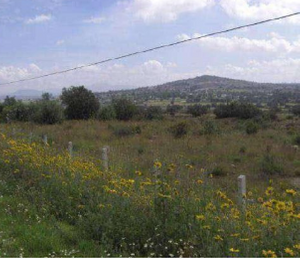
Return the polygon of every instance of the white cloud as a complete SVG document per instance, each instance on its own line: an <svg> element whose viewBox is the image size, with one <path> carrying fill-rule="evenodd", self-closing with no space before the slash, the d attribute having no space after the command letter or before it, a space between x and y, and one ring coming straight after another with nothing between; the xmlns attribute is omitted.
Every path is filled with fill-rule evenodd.
<svg viewBox="0 0 300 259"><path fill-rule="evenodd" d="M25 21L26 24L35 24L44 23L49 21L53 18L52 17L50 14L46 15L47 14L44 14L36 16L33 18L31 18Z"/></svg>
<svg viewBox="0 0 300 259"><path fill-rule="evenodd" d="M113 64L109 66L93 66L71 72L50 77L26 82L26 84L22 84L10 85L6 87L2 87L0 90L1 95L13 92L24 87L34 89L47 91L52 90L59 90L64 87L68 87L72 85L84 85L88 87L93 86L93 90L98 91L109 90L113 90L113 86L131 86L129 87L154 85L164 83L170 81L189 77L189 75L196 76L196 74L177 74L172 71L174 64L169 62L163 63L156 60L150 60L139 65L131 67L123 65L119 63ZM0 67L0 83L18 80L39 75L43 74L42 73L39 67L34 64L32 64L25 67ZM58 71L66 68L60 68L56 67L43 73L48 73ZM83 64L77 64L77 66L81 66ZM103 89L102 86L106 86ZM122 87L117 88L121 89Z"/></svg>
<svg viewBox="0 0 300 259"><path fill-rule="evenodd" d="M137 18L144 20L146 22L170 22L176 20L178 16L184 13L189 13L199 11L214 4L214 0L134 0L129 7L129 10L133 12Z"/></svg>
<svg viewBox="0 0 300 259"><path fill-rule="evenodd" d="M254 80L260 82L275 82L273 83L284 82L294 83L300 81L300 76L299 72L300 68L300 59L287 58L289 59L277 59L269 61L260 61L254 60L247 62L245 66L234 65L230 64L220 67L208 67L206 73L211 74L233 78L248 80L252 81Z"/></svg>
<svg viewBox="0 0 300 259"><path fill-rule="evenodd" d="M65 40L58 40L56 43L57 46L60 46L64 44L65 42Z"/></svg>
<svg viewBox="0 0 300 259"><path fill-rule="evenodd" d="M142 67L143 68L143 72L146 74L155 74L162 73L165 69L163 65L159 61L153 60L148 60L150 61L145 62Z"/></svg>
<svg viewBox="0 0 300 259"><path fill-rule="evenodd" d="M35 64L31 64L26 67L20 68L21 67L10 66L6 66L0 67L0 82L8 82L22 79L38 75L42 70Z"/></svg>
<svg viewBox="0 0 300 259"><path fill-rule="evenodd" d="M103 23L106 19L106 18L101 16L99 17L92 17L83 21L84 23L88 23L99 24Z"/></svg>
<svg viewBox="0 0 300 259"><path fill-rule="evenodd" d="M300 11L300 0L219 0L222 7L226 12L229 16L241 19L253 19L251 20L265 19L289 14ZM300 23L300 18L296 17L287 19L286 22L295 23Z"/></svg>
<svg viewBox="0 0 300 259"><path fill-rule="evenodd" d="M255 39L251 39L243 37L212 37L200 39L197 43L202 47L223 51L231 52L236 51L262 52L280 53L284 53L286 54L294 52L300 52L300 39L293 41L289 41L285 39L280 35L276 33L269 33L269 39L260 39L262 40ZM177 35L179 40L185 40L191 38L186 34ZM198 37L202 35L197 33L191 37Z"/></svg>

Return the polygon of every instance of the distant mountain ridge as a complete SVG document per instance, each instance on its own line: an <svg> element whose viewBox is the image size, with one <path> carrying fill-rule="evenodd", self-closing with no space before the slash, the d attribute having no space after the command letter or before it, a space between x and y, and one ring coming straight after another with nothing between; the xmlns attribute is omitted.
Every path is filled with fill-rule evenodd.
<svg viewBox="0 0 300 259"><path fill-rule="evenodd" d="M141 93L162 92L172 92L176 91L190 93L196 93L200 91L207 90L217 89L221 88L226 89L246 89L253 90L254 88L258 90L269 89L269 90L284 89L300 89L300 83L265 83L249 82L251 81L233 79L215 76L208 75L204 75L199 77L194 78L175 81L155 86L136 88L137 89L111 91L104 93L97 93L97 95L118 95L126 93L132 93L137 94Z"/></svg>

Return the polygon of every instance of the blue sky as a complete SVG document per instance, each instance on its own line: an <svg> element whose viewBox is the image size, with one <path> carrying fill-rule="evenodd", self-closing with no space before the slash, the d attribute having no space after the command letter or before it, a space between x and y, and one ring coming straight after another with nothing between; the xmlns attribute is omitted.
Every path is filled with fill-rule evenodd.
<svg viewBox="0 0 300 259"><path fill-rule="evenodd" d="M39 75L93 62L146 48L243 24L300 11L300 0L128 0L0 0L0 83ZM73 85L85 85L94 91L102 91L153 85L175 80L208 74L264 82L300 82L300 18L293 18L288 20L215 37L126 59L121 61L35 81L0 87L0 94L10 94L18 90L31 89L47 91L60 91L61 88Z"/></svg>

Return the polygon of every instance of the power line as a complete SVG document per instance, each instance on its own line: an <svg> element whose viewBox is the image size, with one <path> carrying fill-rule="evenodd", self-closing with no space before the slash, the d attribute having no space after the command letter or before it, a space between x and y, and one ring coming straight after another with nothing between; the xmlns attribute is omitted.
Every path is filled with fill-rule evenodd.
<svg viewBox="0 0 300 259"><path fill-rule="evenodd" d="M288 15L278 17L265 20L236 27L211 33L196 37L194 37L187 39L171 43L162 45L144 50L131 53L120 56L119 57L111 58L96 62L89 64L76 67L47 74L30 78L27 78L0 84L0 86L8 85L17 83L21 82L30 81L51 76L65 73L81 69L88 67L99 65L105 63L122 59L141 54L146 53L173 46L185 43L192 41L199 40L204 38L211 37L216 35L223 34L234 31L243 29L260 25L289 18L292 17L300 15L300 12L296 12Z"/></svg>

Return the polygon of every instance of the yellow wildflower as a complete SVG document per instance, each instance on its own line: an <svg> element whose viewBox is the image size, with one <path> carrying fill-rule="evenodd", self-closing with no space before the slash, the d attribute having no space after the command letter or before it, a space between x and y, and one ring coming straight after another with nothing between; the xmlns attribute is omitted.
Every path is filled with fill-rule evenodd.
<svg viewBox="0 0 300 259"><path fill-rule="evenodd" d="M203 185L203 180L199 180L201 179L197 180L197 184L201 185L202 183Z"/></svg>
<svg viewBox="0 0 300 259"><path fill-rule="evenodd" d="M142 176L142 172L140 171L136 171L135 174L139 176Z"/></svg>
<svg viewBox="0 0 300 259"><path fill-rule="evenodd" d="M196 219L199 221L204 221L205 220L205 216L203 215L196 215Z"/></svg>
<svg viewBox="0 0 300 259"><path fill-rule="evenodd" d="M294 196L298 193L294 190L292 189L288 189L287 188L286 193L291 195Z"/></svg>
<svg viewBox="0 0 300 259"><path fill-rule="evenodd" d="M274 190L274 188L272 187L268 187L266 191L265 190L265 194L268 196L271 196L273 194Z"/></svg>
<svg viewBox="0 0 300 259"><path fill-rule="evenodd" d="M158 161L157 160L154 164L154 167L158 168L158 169L162 167L162 163Z"/></svg>
<svg viewBox="0 0 300 259"><path fill-rule="evenodd" d="M264 257L269 258L276 258L277 256L275 252L271 250L265 251L267 250L263 250L262 254L263 254Z"/></svg>
<svg viewBox="0 0 300 259"><path fill-rule="evenodd" d="M240 240L244 242L248 242L249 240L249 238L241 238Z"/></svg>
<svg viewBox="0 0 300 259"><path fill-rule="evenodd" d="M223 241L223 238L219 235L218 235L213 238L217 241Z"/></svg>
<svg viewBox="0 0 300 259"><path fill-rule="evenodd" d="M195 167L193 165L187 164L186 163L186 168L189 169L193 169Z"/></svg>
<svg viewBox="0 0 300 259"><path fill-rule="evenodd" d="M284 249L285 253L286 253L291 256L294 256L295 255L293 250L289 248L286 248Z"/></svg>
<svg viewBox="0 0 300 259"><path fill-rule="evenodd" d="M278 202L276 205L276 209L279 211L281 211L285 210L286 207L284 202Z"/></svg>
<svg viewBox="0 0 300 259"><path fill-rule="evenodd" d="M296 244L295 246L294 244L294 248L300 250L300 244Z"/></svg>
<svg viewBox="0 0 300 259"><path fill-rule="evenodd" d="M229 251L233 253L237 253L241 251L240 250L232 248L230 248Z"/></svg>
<svg viewBox="0 0 300 259"><path fill-rule="evenodd" d="M229 208L231 206L227 203L223 203L221 206L222 209Z"/></svg>

